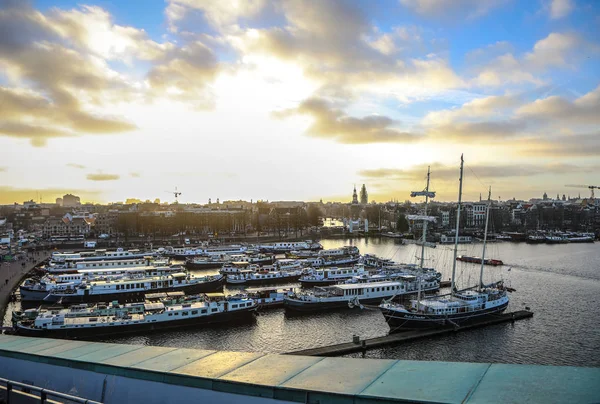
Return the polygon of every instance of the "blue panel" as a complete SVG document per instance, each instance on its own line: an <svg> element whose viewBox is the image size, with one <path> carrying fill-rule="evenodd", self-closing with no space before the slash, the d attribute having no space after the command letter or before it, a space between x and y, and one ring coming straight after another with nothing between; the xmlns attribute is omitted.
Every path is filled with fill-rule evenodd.
<svg viewBox="0 0 600 404"><path fill-rule="evenodd" d="M217 351L190 349L183 349L179 348L175 350L154 358L146 360L131 366L132 368L166 372L183 366L203 357L210 355Z"/></svg>

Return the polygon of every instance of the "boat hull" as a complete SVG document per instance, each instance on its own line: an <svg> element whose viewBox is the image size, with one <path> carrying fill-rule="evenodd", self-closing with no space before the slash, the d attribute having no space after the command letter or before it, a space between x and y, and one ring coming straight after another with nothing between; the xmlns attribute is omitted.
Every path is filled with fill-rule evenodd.
<svg viewBox="0 0 600 404"><path fill-rule="evenodd" d="M48 291L36 290L27 287L21 286L20 287L19 289L20 293L21 301L40 301L44 299L48 294Z"/></svg>
<svg viewBox="0 0 600 404"><path fill-rule="evenodd" d="M48 294L43 300L47 302L56 302L60 301L64 304L90 302L104 302L116 300L120 302L135 301L143 301L146 294L151 293L182 291L186 294L192 294L216 292L222 290L226 277L222 277L208 282L203 282L190 285L186 285L179 287L159 288L150 290L118 293L96 294L87 295L69 294L58 295L52 294Z"/></svg>
<svg viewBox="0 0 600 404"><path fill-rule="evenodd" d="M227 279L227 284L238 285L259 285L276 284L280 283L283 284L291 282L297 282L301 275L293 275L295 276L290 276L274 278L255 279L233 280Z"/></svg>
<svg viewBox="0 0 600 404"><path fill-rule="evenodd" d="M385 308L381 308L384 317L390 328L391 332L420 329L448 328L452 328L456 325L462 325L483 320L487 317L503 312L508 307L508 301L502 305L474 312L466 313L459 313L448 315L436 315L400 312Z"/></svg>
<svg viewBox="0 0 600 404"><path fill-rule="evenodd" d="M285 309L297 312L313 312L331 309L340 309L342 308L349 309L348 303L351 299L344 300L313 302L301 301L289 299L284 299L284 305ZM360 299L361 304L379 304L385 299L392 296L386 296L369 299Z"/></svg>
<svg viewBox="0 0 600 404"><path fill-rule="evenodd" d="M223 266L224 262L216 262L204 263L200 263L186 262L184 266L188 269L193 270L197 270L210 269L219 268Z"/></svg>
<svg viewBox="0 0 600 404"><path fill-rule="evenodd" d="M325 286L334 285L340 282L343 282L350 278L346 278L344 279L325 279L310 281L312 280L307 280L299 279L299 283L300 283L302 287L311 288L309 287L321 286Z"/></svg>
<svg viewBox="0 0 600 404"><path fill-rule="evenodd" d="M54 330L42 329L35 329L18 325L16 327L16 334L35 337L65 338L67 339L88 338L92 338L108 336L165 330L184 327L190 327L227 322L238 322L252 317L253 313L256 309L256 305L255 307L228 312L214 314L207 316L164 322L157 322L141 323L124 326L120 325L89 328L53 329Z"/></svg>

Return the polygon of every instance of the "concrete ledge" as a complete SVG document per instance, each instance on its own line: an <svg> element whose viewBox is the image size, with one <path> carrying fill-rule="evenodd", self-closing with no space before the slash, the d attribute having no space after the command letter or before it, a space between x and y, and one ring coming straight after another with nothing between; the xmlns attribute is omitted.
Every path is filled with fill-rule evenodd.
<svg viewBox="0 0 600 404"><path fill-rule="evenodd" d="M0 335L0 377L11 379L17 368L31 373L29 380L39 377L35 384L72 394L72 389L89 391L88 399L107 402L124 402L125 396L151 402L177 402L184 393L226 402L269 402L274 399L289 402L375 403L390 402L451 403L509 402L554 403L590 403L600 401L600 368L588 368L468 363L433 362L317 357L156 347L47 339ZM68 379L67 387L57 382Z"/></svg>

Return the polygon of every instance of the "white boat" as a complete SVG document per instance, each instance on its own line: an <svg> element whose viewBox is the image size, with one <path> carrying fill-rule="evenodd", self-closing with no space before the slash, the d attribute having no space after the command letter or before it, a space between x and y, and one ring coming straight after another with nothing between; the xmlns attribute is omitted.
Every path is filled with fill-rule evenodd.
<svg viewBox="0 0 600 404"><path fill-rule="evenodd" d="M364 265L357 265L351 268L333 268L313 270L307 274L300 277L299 281L303 287L323 286L335 284L360 275L369 273L365 269Z"/></svg>
<svg viewBox="0 0 600 404"><path fill-rule="evenodd" d="M227 275L227 284L245 284L249 285L256 284L283 283L296 282L304 272L302 270L288 271L264 271L258 272L251 270L241 270L238 274Z"/></svg>
<svg viewBox="0 0 600 404"><path fill-rule="evenodd" d="M268 244L259 245L258 247L261 251L266 252L283 253L296 250L317 250L322 249L322 245L319 243L308 240L309 241L297 241L279 242Z"/></svg>
<svg viewBox="0 0 600 404"><path fill-rule="evenodd" d="M384 299L388 299L416 293L418 286L418 282L394 281L385 281L381 282L369 282L350 284L341 284L330 286L318 286L311 290L296 293L290 296L285 298L284 303L285 310L302 311L314 311L335 308L350 308L364 304L378 304ZM432 281L430 282L421 282L421 291L436 291L439 287L439 283Z"/></svg>
<svg viewBox="0 0 600 404"><path fill-rule="evenodd" d="M147 331L230 321L250 316L257 307L257 302L250 298L238 297L226 297L221 294L207 294L202 298L194 297L177 302L161 301L148 301L137 304L127 304L107 315L96 315L92 313L85 315L70 316L64 311L40 313L34 320L22 319L15 322L15 327L18 334L39 337L56 337L60 338L79 337L91 337Z"/></svg>

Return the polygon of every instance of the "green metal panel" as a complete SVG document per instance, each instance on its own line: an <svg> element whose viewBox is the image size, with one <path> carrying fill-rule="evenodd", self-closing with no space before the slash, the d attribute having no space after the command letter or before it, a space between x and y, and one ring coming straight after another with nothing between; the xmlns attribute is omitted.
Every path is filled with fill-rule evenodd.
<svg viewBox="0 0 600 404"><path fill-rule="evenodd" d="M398 361L392 360L363 359L343 358L325 358L282 384L285 387L325 392L340 393L355 395L362 391L384 372Z"/></svg>
<svg viewBox="0 0 600 404"><path fill-rule="evenodd" d="M264 355L260 353L234 352L229 352L225 351L215 353L176 369L171 370L174 373L184 374L208 378L216 378L256 359Z"/></svg>
<svg viewBox="0 0 600 404"><path fill-rule="evenodd" d="M481 379L490 365L486 364L441 362L411 361L399 361L360 393L360 397L396 398L401 397L406 400L418 402L431 402L462 403L471 391Z"/></svg>
<svg viewBox="0 0 600 404"><path fill-rule="evenodd" d="M107 364L124 367L129 367L136 364L159 356L175 350L177 348L157 347L142 347L142 348L135 350L110 358L101 361L102 363Z"/></svg>
<svg viewBox="0 0 600 404"><path fill-rule="evenodd" d="M527 402L544 403L600 403L600 368L567 367L527 365L492 364L484 377L468 401L470 403L523 403Z"/></svg>
<svg viewBox="0 0 600 404"><path fill-rule="evenodd" d="M151 359L149 359L130 366L133 368L167 372L177 368L179 368L204 357L215 353L217 351L179 348L177 349Z"/></svg>
<svg viewBox="0 0 600 404"><path fill-rule="evenodd" d="M269 354L259 358L228 373L218 379L225 380L263 385L277 386L313 365L323 360L323 358L302 356Z"/></svg>

